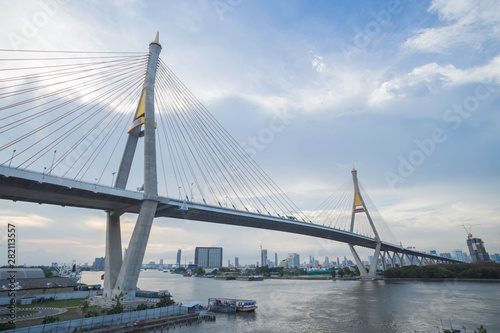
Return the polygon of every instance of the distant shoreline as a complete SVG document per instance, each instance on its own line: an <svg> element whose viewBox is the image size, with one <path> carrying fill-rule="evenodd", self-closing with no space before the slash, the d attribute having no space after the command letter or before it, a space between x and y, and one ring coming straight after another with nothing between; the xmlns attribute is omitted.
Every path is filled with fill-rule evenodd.
<svg viewBox="0 0 500 333"><path fill-rule="evenodd" d="M433 282L442 281L449 281L456 282L454 281L463 282L496 282L496 283L500 282L500 279L474 279L466 278L468 279L454 278L427 278L429 279L421 278L384 278L384 280L391 281L429 281Z"/></svg>
<svg viewBox="0 0 500 333"><path fill-rule="evenodd" d="M427 279L421 278L384 278L375 281L410 281L447 282L484 282L499 283L500 279L471 279L449 278L431 278ZM265 277L265 279L282 280L319 280L323 281L327 280L350 281L359 281L355 279L332 278L331 276L287 276L285 277Z"/></svg>

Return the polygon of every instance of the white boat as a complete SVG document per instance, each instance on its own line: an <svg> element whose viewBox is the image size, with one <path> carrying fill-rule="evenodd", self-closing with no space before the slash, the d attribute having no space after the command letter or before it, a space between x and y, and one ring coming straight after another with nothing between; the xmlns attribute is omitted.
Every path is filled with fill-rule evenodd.
<svg viewBox="0 0 500 333"><path fill-rule="evenodd" d="M52 266L54 267L56 271L55 276L64 277L69 277L73 282L77 282L80 280L81 276L81 272L80 267L76 264L74 260L73 261L71 265L68 265L64 264L61 266Z"/></svg>
<svg viewBox="0 0 500 333"><path fill-rule="evenodd" d="M257 309L256 300L233 299L231 298L209 298L208 303L208 307L210 311L223 312L237 312L235 311L248 312L254 311Z"/></svg>
<svg viewBox="0 0 500 333"><path fill-rule="evenodd" d="M237 311L248 312L254 311L257 309L256 300L236 300L236 305Z"/></svg>

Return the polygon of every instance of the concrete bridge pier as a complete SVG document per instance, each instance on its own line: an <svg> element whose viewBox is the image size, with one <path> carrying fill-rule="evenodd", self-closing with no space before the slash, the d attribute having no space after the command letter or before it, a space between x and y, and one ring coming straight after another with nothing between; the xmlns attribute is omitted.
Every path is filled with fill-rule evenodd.
<svg viewBox="0 0 500 333"><path fill-rule="evenodd" d="M354 228L355 218L356 214L364 213L368 219L371 228L374 233L375 237L374 237L377 242L372 261L370 265L369 271L367 271L357 253L353 245L349 244L350 249L352 254L355 259L357 266L360 272L360 277L366 277L371 278L376 277L377 273L378 264L378 260L380 256L381 242L379 235L376 229L362 196L360 192L359 187L357 176L357 172L353 165L352 173L354 189L354 196L351 219L350 231L354 233Z"/></svg>
<svg viewBox="0 0 500 333"><path fill-rule="evenodd" d="M111 298L123 292L125 301L126 300L134 299L137 287L137 283L149 236L157 206L157 201L145 200L142 204L140 212L123 262L110 297Z"/></svg>
<svg viewBox="0 0 500 333"><path fill-rule="evenodd" d="M103 296L105 298L111 298L111 293L115 285L122 265L122 261L120 216L114 212L107 212L106 231L106 242L105 265L105 274Z"/></svg>
<svg viewBox="0 0 500 333"><path fill-rule="evenodd" d="M133 158L141 132L140 128L144 125L144 194L136 224L130 241L126 255L122 263L121 254L120 214L116 212L108 212L106 240L106 263L104 297L110 299L123 292L125 300L134 299L140 270L143 260L158 202L156 157L154 93L156 74L161 46L159 42L158 32L155 39L149 46L149 60L142 94L136 112L136 120L140 124L136 125L129 130L129 136L118 172L115 187L125 188L128 179Z"/></svg>

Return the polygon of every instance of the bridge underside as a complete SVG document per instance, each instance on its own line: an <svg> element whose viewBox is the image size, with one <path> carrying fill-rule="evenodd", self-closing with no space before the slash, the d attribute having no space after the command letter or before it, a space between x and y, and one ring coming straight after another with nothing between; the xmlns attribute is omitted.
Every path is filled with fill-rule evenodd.
<svg viewBox="0 0 500 333"><path fill-rule="evenodd" d="M0 199L93 209L119 213L129 213L138 214L144 199L142 193L67 179L49 175L0 166ZM278 217L262 215L230 209L193 203L188 203L164 197L159 197L155 217L165 217L263 229L293 233L337 241L367 248L376 249L377 241L371 238L345 231ZM380 252L395 252L403 255L447 262L460 262L451 259L402 248L394 244L381 242Z"/></svg>

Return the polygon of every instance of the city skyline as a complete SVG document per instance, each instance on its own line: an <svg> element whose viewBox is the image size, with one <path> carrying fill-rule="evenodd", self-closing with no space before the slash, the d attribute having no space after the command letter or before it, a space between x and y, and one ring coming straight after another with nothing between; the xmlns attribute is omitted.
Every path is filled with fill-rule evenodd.
<svg viewBox="0 0 500 333"><path fill-rule="evenodd" d="M0 49L117 51L144 51L158 30L163 47L162 58L229 132L303 211L309 213L350 178L352 163L356 164L361 182L396 237L406 247L413 246L422 251L451 252L456 249L466 250L466 237L461 224L481 224L472 228L474 236L483 239L489 254L500 252L498 191L500 187L499 164L500 123L494 110L500 106L499 33L486 28L500 20L487 14L500 8L498 3L483 2L475 4L440 1L339 4L335 3L241 2L225 9L213 7L213 1L201 1L195 6L183 3L166 2L152 6L138 1L102 3L98 8L92 3L54 1L6 2L6 9L0 13L0 25L5 33L0 38ZM14 223L18 226L18 259L21 264L84 261L104 256L105 212L7 201L0 201L1 224ZM347 245L293 234L172 219L157 219L154 223L144 261L175 258L178 248L182 249L182 262L198 246L221 247L244 263L259 261L259 243L281 258L290 252L311 253L317 258L350 255ZM137 216L126 214L122 221L123 247L127 246ZM6 228L0 229L1 246L5 246ZM12 150L1 154L4 162L11 157ZM140 180L133 179L131 189L141 186ZM105 180L108 185L113 180L111 171ZM371 254L360 251L364 258ZM207 240L199 245L197 239Z"/></svg>
<svg viewBox="0 0 500 333"><path fill-rule="evenodd" d="M333 255L331 256L317 257L310 255L302 255L303 258L299 265L308 265L311 267L323 266L327 258L329 263L337 263L337 265L346 261L350 262L350 265L354 265L352 257L348 255L342 256L338 255L338 256ZM185 262L180 263L177 259L175 263L163 258L145 262L144 260L143 265L150 264L171 266L174 267L182 267L197 263L196 262L196 251L192 258L185 257ZM255 266L255 260L247 262L241 263L240 264L239 257L232 254L227 254L225 257L224 255L220 258L221 267L244 267ZM467 262L472 262L472 258L467 250L461 249L455 249L452 251L438 253L444 258L452 258ZM277 267L281 261L286 260L292 254L297 254L300 259L301 253L288 252L279 257L278 253L274 252L273 260L267 259L268 263L272 264L268 267ZM489 253L491 260L496 262L500 262L500 253ZM361 257L361 260L368 264L372 261L372 255L368 255L367 257ZM428 253L435 254L439 254L434 250L432 250ZM177 253L178 254L182 251L179 249ZM226 265L222 264L225 262L229 263ZM262 258L262 252L261 253L259 258ZM206 247L196 247L206 249ZM215 247L212 249L221 249L216 247ZM267 252L267 249L261 250ZM92 261L86 261L87 264ZM230 258L234 258L232 262ZM260 266L261 261L258 261ZM101 259L102 257L94 259ZM309 260L306 259L308 256Z"/></svg>

